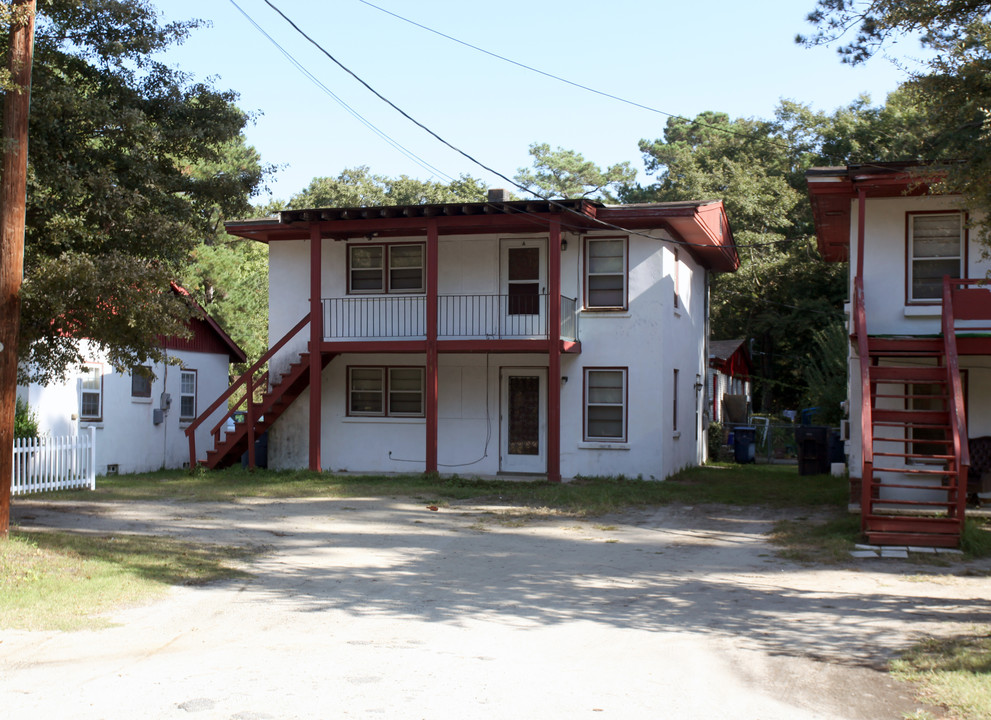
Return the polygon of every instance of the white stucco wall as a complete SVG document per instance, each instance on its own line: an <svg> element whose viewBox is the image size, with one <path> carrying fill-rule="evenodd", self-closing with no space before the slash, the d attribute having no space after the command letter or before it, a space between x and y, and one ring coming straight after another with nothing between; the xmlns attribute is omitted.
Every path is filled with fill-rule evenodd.
<svg viewBox="0 0 991 720"><path fill-rule="evenodd" d="M941 305L911 305L906 303L906 213L922 211L955 211L960 209L955 198L942 196L873 198L867 200L865 220L864 271L865 302L868 333L872 335L935 335L941 332L940 321ZM972 437L991 434L991 409L985 401L991 391L991 362L984 356L960 356L960 368L966 375L966 400L968 416L968 435ZM855 346L850 348L848 368L850 421L850 440L847 446L851 476L860 478L862 458L860 421L858 409L861 405L860 365ZM985 256L985 248L976 238L976 231L970 231L966 275L972 278L986 277L991 265ZM850 292L852 297L858 241L857 223L858 203L854 200L851 213Z"/></svg>
<svg viewBox="0 0 991 720"><path fill-rule="evenodd" d="M582 352L561 357L561 382L561 475L626 475L660 479L704 458L703 388L696 389L696 380L705 378L706 275L684 247L679 250L679 303L675 308L675 254L659 230L651 237L629 236L629 311L620 312L581 312L579 322ZM546 355L442 354L439 359L439 464L442 472L494 475L499 469L501 368L547 367ZM322 462L326 469L356 471L423 471L424 465L425 420L421 418L354 418L346 414L346 372L349 365L426 365L423 355L348 354L335 357L322 374ZM500 292L500 235L484 235L462 238L442 237L439 242L439 294L494 294ZM583 441L584 369L591 367L628 367L627 443L587 443ZM270 338L274 344L307 311L309 242L272 243L270 250ZM269 432L269 466L288 469L307 466L308 391L303 392ZM347 243L324 240L322 248L323 297L345 297ZM562 295L582 299L583 236L564 232L567 249L561 252ZM678 369L678 429L674 431L674 368ZM289 346L280 364L294 361L301 348Z"/></svg>
<svg viewBox="0 0 991 720"><path fill-rule="evenodd" d="M80 377L75 372L64 382L18 388L18 395L27 401L39 419L39 432L53 436L75 435L92 427L96 427L96 469L98 474L106 474L108 465L117 465L119 473L147 472L165 468L182 468L189 460L188 440L184 431L189 423L179 419L180 369L197 370L197 413L202 412L227 389L229 368L227 355L184 351L169 351L170 356L180 360L181 366L157 364L151 367L156 376L152 384L151 398L131 398L131 373L117 373L106 362L105 353L86 342L82 353L87 361L103 364L102 419L99 423L80 420ZM227 409L222 408L198 428L195 436L200 455L213 444L208 432ZM161 424L153 423L153 410L161 407L162 392L170 393L172 402Z"/></svg>

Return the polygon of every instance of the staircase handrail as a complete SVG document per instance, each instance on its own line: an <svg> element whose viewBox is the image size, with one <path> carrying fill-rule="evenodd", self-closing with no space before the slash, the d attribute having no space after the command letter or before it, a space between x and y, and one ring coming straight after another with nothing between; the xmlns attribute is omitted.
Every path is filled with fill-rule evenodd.
<svg viewBox="0 0 991 720"><path fill-rule="evenodd" d="M873 447L871 397L869 364L870 362L863 283L863 278L858 276L855 280L855 292L853 313L854 317L854 336L857 341L860 368L861 386L861 425L862 461L864 465L873 465ZM862 482L867 485L867 478L862 478Z"/></svg>
<svg viewBox="0 0 991 720"><path fill-rule="evenodd" d="M958 459L957 468L957 505L958 515L962 516L966 502L967 474L970 466L969 449L962 385L960 378L958 353L957 352L952 286L953 282L948 276L944 276L941 321L950 391L948 399L954 449L954 457Z"/></svg>
<svg viewBox="0 0 991 720"><path fill-rule="evenodd" d="M195 446L195 430L240 388L247 385L249 379L263 366L283 347L305 327L310 323L310 317L309 312L258 360L244 373L202 413L186 427L185 432L189 440L190 448L190 470L196 466ZM220 420L213 432L224 424L244 401L243 399L235 407L229 408L227 412Z"/></svg>

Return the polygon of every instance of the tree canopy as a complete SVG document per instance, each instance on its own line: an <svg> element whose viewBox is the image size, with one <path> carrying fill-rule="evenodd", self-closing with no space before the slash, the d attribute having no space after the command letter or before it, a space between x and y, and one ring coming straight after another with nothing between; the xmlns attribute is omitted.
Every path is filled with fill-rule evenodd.
<svg viewBox="0 0 991 720"><path fill-rule="evenodd" d="M669 118L661 139L640 141L648 173L657 179L651 186L626 188L620 196L627 202L723 198L741 259L741 267L736 273L717 276L712 283L712 335L716 338L752 338L758 375L756 406L763 412L814 405L836 395L835 388L814 388L807 380L822 370L808 351L844 335L830 328L843 326L842 305L847 295L846 264L825 263L817 253L804 173L814 165L901 159L906 152L917 152L919 111L903 93L894 93L883 106L872 106L865 96L831 113L816 112L804 104L782 101L773 120L732 118L721 112L704 112L694 118Z"/></svg>
<svg viewBox="0 0 991 720"><path fill-rule="evenodd" d="M547 143L532 143L528 152L533 158L533 168L519 168L514 179L518 184L527 188L537 196L547 198L593 198L615 203L616 198L613 191L634 181L637 174L629 162L621 162L603 169L577 152L558 147L554 152Z"/></svg>
<svg viewBox="0 0 991 720"><path fill-rule="evenodd" d="M896 39L915 38L928 53L909 68L904 90L924 115L924 142L913 157L934 164L944 164L947 172L946 190L962 194L965 206L986 211L978 224L985 242L991 238L991 154L991 140L988 135L991 107L991 2L972 0L818 0L815 10L807 18L816 27L812 36L798 36L798 41L810 45L840 43L838 50L843 61L852 64L865 63ZM842 40L851 29L854 35L849 41Z"/></svg>
<svg viewBox="0 0 991 720"><path fill-rule="evenodd" d="M44 0L39 3L33 74L20 354L40 380L61 375L80 360L75 340L85 336L106 346L110 361L120 369L163 357L157 336L183 334L192 309L169 290L169 281L180 278L195 246L220 232L219 217L249 212L249 199L265 172L255 151L245 146L241 132L249 118L233 104L235 95L218 90L154 59L154 54L184 39L197 22L161 24L154 8L145 0Z"/></svg>
<svg viewBox="0 0 991 720"><path fill-rule="evenodd" d="M463 175L449 183L418 180L405 175L394 178L373 174L367 166L344 169L337 177L315 177L305 189L290 198L288 208L296 209L326 207L352 207L426 204L464 201L468 202L485 201L488 191L482 180Z"/></svg>

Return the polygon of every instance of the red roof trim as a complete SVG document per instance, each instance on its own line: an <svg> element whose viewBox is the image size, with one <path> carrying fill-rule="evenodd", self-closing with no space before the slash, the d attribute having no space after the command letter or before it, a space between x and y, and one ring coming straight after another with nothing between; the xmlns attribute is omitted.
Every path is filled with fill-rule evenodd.
<svg viewBox="0 0 991 720"><path fill-rule="evenodd" d="M192 340L174 337L160 338L164 348L176 350L194 350L202 348L213 348L215 352L226 352L229 356L231 362L246 362L247 358L246 354L233 340L226 332L184 288L173 281L169 284L173 292L186 298L201 317L191 319L191 328L194 336Z"/></svg>
<svg viewBox="0 0 991 720"><path fill-rule="evenodd" d="M553 202L453 203L438 205L372 208L339 208L285 211L277 218L227 223L226 228L230 234L262 242L310 239L310 226L317 224L323 237L341 240L349 238L373 236L379 238L425 235L428 220L435 223L440 235L538 231L546 228L551 220L561 221L562 228L581 231L667 229L677 241L684 242L698 261L714 271L733 271L740 266L723 201L699 201L609 206L585 200L562 200Z"/></svg>
<svg viewBox="0 0 991 720"><path fill-rule="evenodd" d="M862 189L867 197L889 197L926 195L932 192L932 187L945 177L946 172L909 163L879 163L870 165L860 165L832 168L811 168L806 174L819 252L826 261L841 262L849 260L852 204Z"/></svg>

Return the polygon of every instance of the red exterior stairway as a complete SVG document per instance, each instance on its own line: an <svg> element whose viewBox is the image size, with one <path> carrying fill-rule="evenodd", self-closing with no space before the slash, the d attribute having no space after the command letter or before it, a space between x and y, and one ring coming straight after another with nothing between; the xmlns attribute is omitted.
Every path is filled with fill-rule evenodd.
<svg viewBox="0 0 991 720"><path fill-rule="evenodd" d="M945 299L942 337L869 337L866 330L862 282L858 277L854 313L855 336L861 360L861 393L862 474L861 499L862 529L868 541L874 544L949 547L958 546L964 519L968 459L966 445L966 433L950 298Z"/></svg>
<svg viewBox="0 0 991 720"><path fill-rule="evenodd" d="M267 431L309 384L309 353L302 353L296 362L291 365L276 385L262 395L261 399L254 403L254 437L259 437ZM234 431L215 434L215 447L207 451L206 458L201 464L210 469L227 467L239 461L249 445L249 422L234 423ZM321 368L325 368L334 356L325 353L321 358Z"/></svg>
<svg viewBox="0 0 991 720"><path fill-rule="evenodd" d="M190 468L200 464L210 469L226 467L238 462L245 451L249 451L249 458L253 457L253 441L268 429L309 385L310 354L306 351L300 355L269 389L269 373L261 368L310 322L307 315L237 380L204 412L185 429L190 445ZM195 430L225 403L229 404L227 411L211 430L214 447L207 451L205 460L197 460L195 441ZM236 412L243 411L247 417L244 422L235 423L232 432L226 432L228 421ZM321 369L326 367L335 355L325 352L320 359ZM240 393L240 400L231 404L228 399ZM257 398L258 390L263 388L264 392Z"/></svg>

